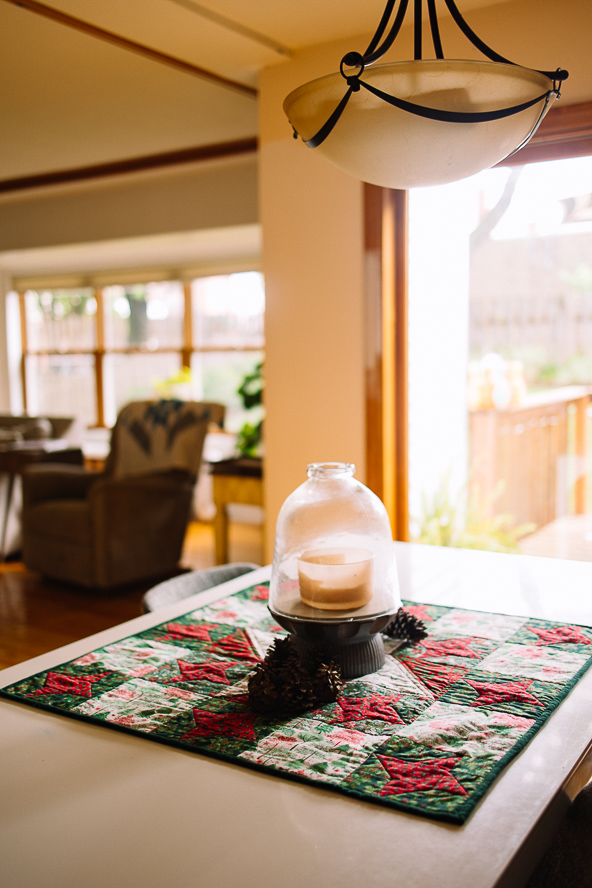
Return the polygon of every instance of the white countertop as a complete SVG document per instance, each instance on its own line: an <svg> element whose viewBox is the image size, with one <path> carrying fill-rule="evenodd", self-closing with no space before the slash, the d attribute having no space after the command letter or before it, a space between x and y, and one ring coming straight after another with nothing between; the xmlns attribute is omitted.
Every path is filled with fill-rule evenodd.
<svg viewBox="0 0 592 888"><path fill-rule="evenodd" d="M499 888L521 887L568 803L568 794L591 774L588 760L573 777L592 740L592 670L584 676L540 732L499 777L463 827L444 824L300 784L6 700L0 700L0 882L8 888L202 888L348 888ZM403 599L592 624L592 564L400 544L394 544ZM0 672L0 687L169 618L270 576L267 567L184 602L140 618Z"/></svg>

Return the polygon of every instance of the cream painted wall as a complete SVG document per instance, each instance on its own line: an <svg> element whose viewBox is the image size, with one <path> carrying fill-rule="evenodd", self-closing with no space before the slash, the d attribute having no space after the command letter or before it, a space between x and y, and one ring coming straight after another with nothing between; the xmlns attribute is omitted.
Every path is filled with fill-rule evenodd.
<svg viewBox="0 0 592 888"><path fill-rule="evenodd" d="M356 477L365 480L364 408L362 184L324 163L300 143L296 144L281 109L283 96L304 77L314 76L327 61L314 52L295 63L265 72L261 80L260 213L264 233L262 259L266 285L266 453L265 470L267 559L271 559L277 514L286 496L306 478L306 466L313 461L350 461L357 465Z"/></svg>
<svg viewBox="0 0 592 888"><path fill-rule="evenodd" d="M360 183L343 182L337 172L323 170L313 159L298 152L292 156L293 145L280 141L261 146L261 159L266 171L262 181L263 263L266 286L266 361L265 480L268 559L272 553L275 523L280 506L287 495L306 478L306 465L316 461L346 461L356 463L358 479L363 480L365 472L364 435L364 380L361 230Z"/></svg>

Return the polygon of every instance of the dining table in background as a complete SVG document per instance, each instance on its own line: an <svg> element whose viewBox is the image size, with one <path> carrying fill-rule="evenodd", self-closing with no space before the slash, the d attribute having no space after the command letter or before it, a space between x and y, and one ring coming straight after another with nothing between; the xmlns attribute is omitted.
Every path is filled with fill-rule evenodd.
<svg viewBox="0 0 592 888"><path fill-rule="evenodd" d="M84 461L82 448L70 446L66 440L60 439L43 439L22 441L0 442L0 472L8 475L8 481L0 531L0 562L6 558L6 535L9 515L13 497L15 480L28 466L40 463L55 462L82 465Z"/></svg>
<svg viewBox="0 0 592 888"><path fill-rule="evenodd" d="M214 524L215 552L216 564L225 564L230 560L229 553L230 546L229 535L229 507L238 505L262 508L264 504L263 481L263 462L261 458L247 457L234 457L209 462L209 471L213 480L213 500L215 507Z"/></svg>

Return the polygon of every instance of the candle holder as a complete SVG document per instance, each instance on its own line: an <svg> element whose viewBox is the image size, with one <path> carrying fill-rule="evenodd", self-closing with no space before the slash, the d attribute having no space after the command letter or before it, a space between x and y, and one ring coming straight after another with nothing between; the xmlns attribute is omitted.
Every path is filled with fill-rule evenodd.
<svg viewBox="0 0 592 888"><path fill-rule="evenodd" d="M339 664L343 678L353 678L376 671L384 664L385 656L381 633L401 606L389 519L385 507L378 497L353 477L355 468L352 463L312 463L307 470L308 480L298 487L285 501L278 516L270 588L269 609L276 622L291 633L295 647L304 663L321 652Z"/></svg>

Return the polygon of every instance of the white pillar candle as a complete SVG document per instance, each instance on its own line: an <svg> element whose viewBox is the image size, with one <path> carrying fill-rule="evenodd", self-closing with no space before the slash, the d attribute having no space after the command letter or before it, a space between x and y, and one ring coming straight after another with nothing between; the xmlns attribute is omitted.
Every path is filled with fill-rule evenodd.
<svg viewBox="0 0 592 888"><path fill-rule="evenodd" d="M331 610L347 610L360 608L371 601L373 593L374 556L370 551L362 549L332 549L311 550L303 553L298 560L298 573L301 599L306 604L315 608Z"/></svg>

